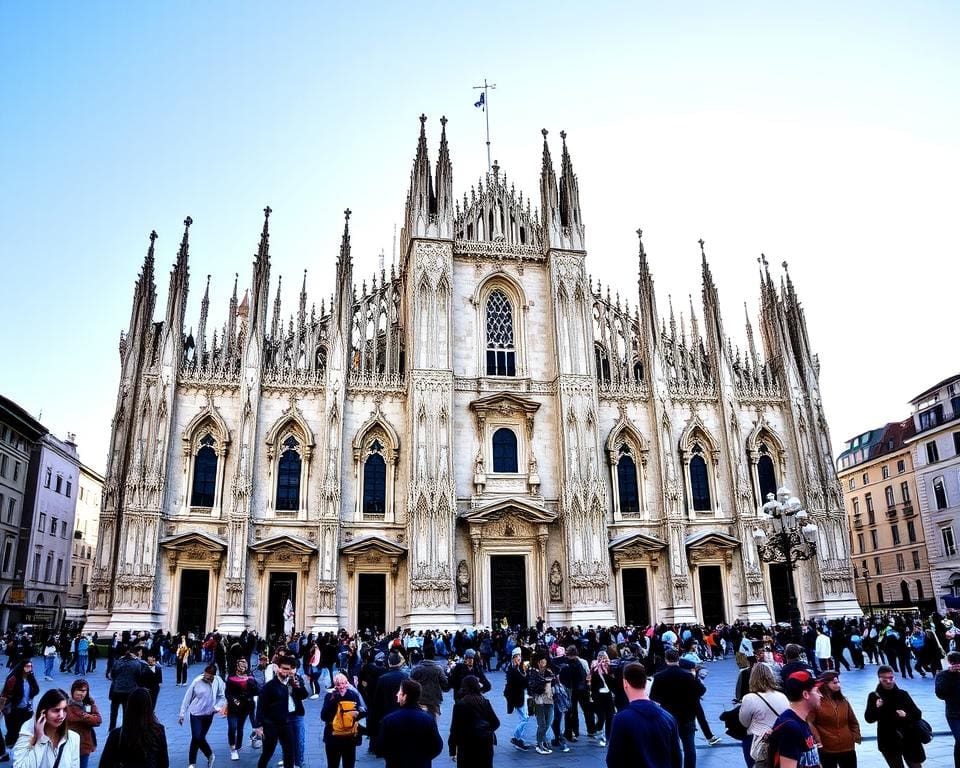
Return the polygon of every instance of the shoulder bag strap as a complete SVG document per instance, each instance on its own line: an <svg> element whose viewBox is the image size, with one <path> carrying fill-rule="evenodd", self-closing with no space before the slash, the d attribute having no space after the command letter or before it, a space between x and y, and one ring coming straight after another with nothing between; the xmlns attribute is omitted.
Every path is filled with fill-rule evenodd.
<svg viewBox="0 0 960 768"><path fill-rule="evenodd" d="M754 693L759 697L775 716L779 717L779 715L776 711L762 695L758 693Z"/></svg>
<svg viewBox="0 0 960 768"><path fill-rule="evenodd" d="M62 757L67 742L65 739L61 744L58 750L56 758L52 768L59 768Z"/></svg>

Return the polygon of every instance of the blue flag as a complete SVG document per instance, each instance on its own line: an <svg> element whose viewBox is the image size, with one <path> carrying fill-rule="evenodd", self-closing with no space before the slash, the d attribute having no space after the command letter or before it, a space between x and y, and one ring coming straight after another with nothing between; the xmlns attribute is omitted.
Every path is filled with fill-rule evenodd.
<svg viewBox="0 0 960 768"><path fill-rule="evenodd" d="M475 102L474 106L478 108L484 108L485 102L485 93L481 93L479 100Z"/></svg>

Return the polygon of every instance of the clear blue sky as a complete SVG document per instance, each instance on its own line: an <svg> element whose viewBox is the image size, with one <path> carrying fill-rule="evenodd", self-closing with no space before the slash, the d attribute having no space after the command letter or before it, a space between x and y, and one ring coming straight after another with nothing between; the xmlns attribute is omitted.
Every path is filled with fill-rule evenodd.
<svg viewBox="0 0 960 768"><path fill-rule="evenodd" d="M678 310L700 294L698 238L704 237L731 335L742 339L743 301L756 313L758 253L777 265L786 259L807 311L812 341L821 356L824 401L836 445L858 432L907 415L909 397L960 368L954 337L960 164L960 13L954 3L696 3L633 3L309 4L8 2L0 5L0 86L3 90L0 256L0 389L61 435L75 430L84 462L102 470L119 373L117 346L151 228L158 230L158 316L162 317L167 279L186 215L192 215L190 322L195 324L206 274L212 274L212 327L222 324L235 271L247 285L265 204L272 205L273 275L283 274L287 310L292 308L305 267L311 303L330 295L344 207L350 207L357 281L374 271L381 248L390 261L394 223L399 225L421 112L427 113L431 154L435 156L441 114L446 114L458 196L486 170L483 118L472 87L487 78L498 86L491 99L493 153L509 177L537 202L542 127L549 128L555 148L565 128L580 184L591 272L635 301L636 227L642 226L663 310L670 292Z"/></svg>

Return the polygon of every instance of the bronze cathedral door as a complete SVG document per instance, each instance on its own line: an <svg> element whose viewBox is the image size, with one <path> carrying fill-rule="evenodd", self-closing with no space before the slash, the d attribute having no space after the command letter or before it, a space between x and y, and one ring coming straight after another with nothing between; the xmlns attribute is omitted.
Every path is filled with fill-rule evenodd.
<svg viewBox="0 0 960 768"><path fill-rule="evenodd" d="M528 626L526 583L526 564L525 557L521 555L490 556L490 597L492 610L493 624L498 624L505 615L510 625Z"/></svg>

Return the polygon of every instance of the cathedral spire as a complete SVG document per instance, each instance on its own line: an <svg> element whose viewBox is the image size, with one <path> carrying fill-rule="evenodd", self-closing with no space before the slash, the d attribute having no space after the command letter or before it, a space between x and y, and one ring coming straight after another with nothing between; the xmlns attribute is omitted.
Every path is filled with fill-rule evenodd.
<svg viewBox="0 0 960 768"><path fill-rule="evenodd" d="M748 342L748 348L751 362L754 368L756 368L758 364L758 360L753 329L748 309L747 303L744 301L744 305L746 328L746 334Z"/></svg>
<svg viewBox="0 0 960 768"><path fill-rule="evenodd" d="M568 247L576 249L584 249L584 229L582 223L579 199L578 183L572 164L566 141L567 133L561 130L560 134L562 142L561 175L559 189L560 219L563 234L568 238Z"/></svg>
<svg viewBox="0 0 960 768"><path fill-rule="evenodd" d="M698 241L701 251L702 273L702 292L704 315L708 348L712 349L719 356L723 354L724 346L724 337L718 293L705 252L705 242L702 238Z"/></svg>
<svg viewBox="0 0 960 768"><path fill-rule="evenodd" d="M541 221L543 229L543 240L547 247L560 244L561 240L559 202L556 177L547 139L548 132L545 128L541 131L543 138L543 150L540 187L541 185Z"/></svg>
<svg viewBox="0 0 960 768"><path fill-rule="evenodd" d="M352 317L353 298L352 263L349 222L352 212L348 207L344 212L344 226L337 265L337 270L335 296L331 306L331 313L338 312L341 318ZM349 325L345 325L345 337L349 342Z"/></svg>
<svg viewBox="0 0 960 768"><path fill-rule="evenodd" d="M299 316L298 321L302 327L305 322L307 298L306 286L307 274L307 269L304 269L303 280L299 300Z"/></svg>
<svg viewBox="0 0 960 768"><path fill-rule="evenodd" d="M177 344L181 341L187 296L189 287L189 229L193 222L191 217L187 216L184 221L184 230L174 266L171 272L167 299L166 326L177 334Z"/></svg>
<svg viewBox="0 0 960 768"><path fill-rule="evenodd" d="M208 273L207 277L205 291L201 303L200 317L198 327L198 347L201 353L206 352L206 329L209 311L209 290L211 277Z"/></svg>
<svg viewBox="0 0 960 768"><path fill-rule="evenodd" d="M131 349L131 343L140 343L146 336L146 332L153 320L153 314L156 297L156 288L154 280L155 256L155 243L158 237L154 229L149 236L150 241L140 274L135 284L131 309L131 318L126 336L121 338L121 356L125 356L125 351Z"/></svg>
<svg viewBox="0 0 960 768"><path fill-rule="evenodd" d="M402 236L403 250L411 238L436 236L435 217L437 213L437 201L433 186L429 161L425 128L427 118L426 114L421 114L417 149L411 174L410 183L406 205L406 220Z"/></svg>
<svg viewBox="0 0 960 768"><path fill-rule="evenodd" d="M274 301L271 325L271 338L274 343L277 343L281 319L281 299L282 275L279 275L277 289Z"/></svg>
<svg viewBox="0 0 960 768"><path fill-rule="evenodd" d="M269 241L269 218L272 212L271 207L267 206L263 209L264 215L264 220L257 253L254 261L252 287L253 298L251 304L249 322L250 335L257 334L264 335L266 330L266 317L268 306L269 276L270 270Z"/></svg>
<svg viewBox="0 0 960 768"><path fill-rule="evenodd" d="M235 272L235 279L231 298L229 303L228 316L224 331L224 336L222 341L225 351L231 351L234 349L236 342L236 321L238 310L238 281L239 275Z"/></svg>
<svg viewBox="0 0 960 768"><path fill-rule="evenodd" d="M445 127L448 121L443 115L440 120L441 128L440 148L436 171L436 178L435 191L437 198L436 207L438 230L438 237L452 237L454 216L454 197L452 183L452 164L450 158Z"/></svg>

